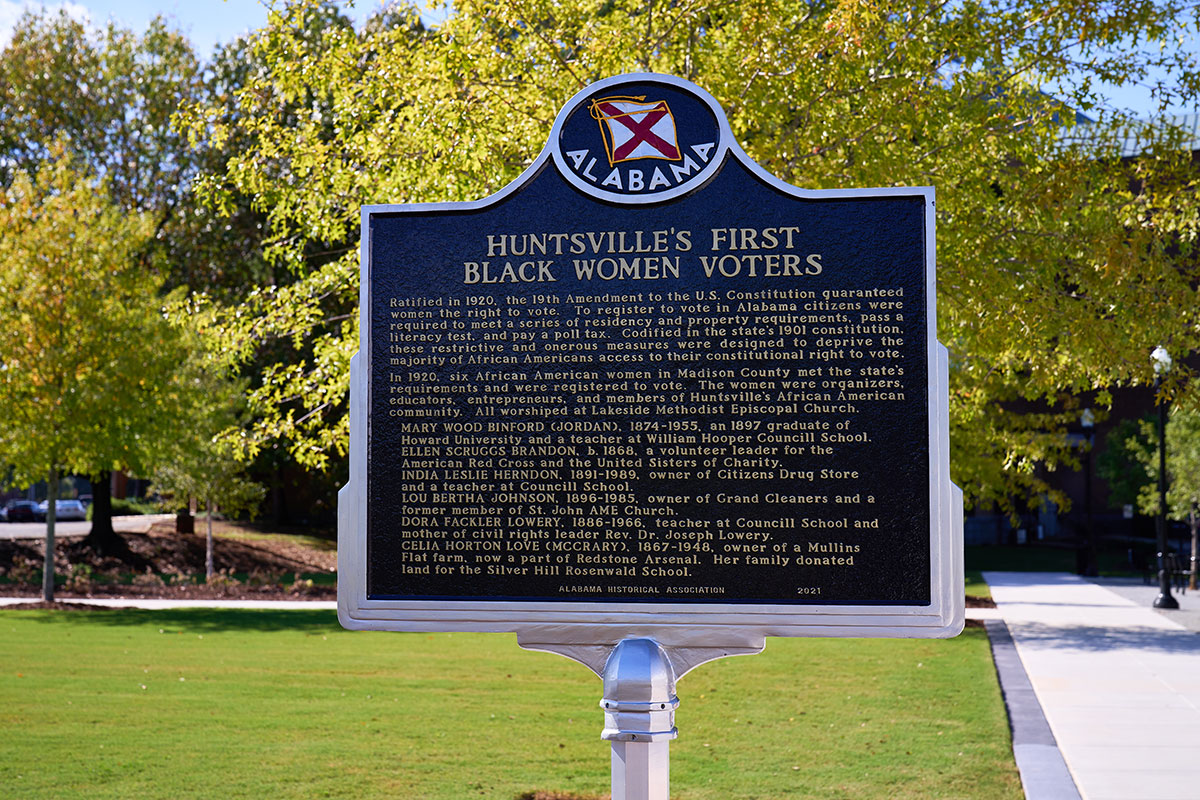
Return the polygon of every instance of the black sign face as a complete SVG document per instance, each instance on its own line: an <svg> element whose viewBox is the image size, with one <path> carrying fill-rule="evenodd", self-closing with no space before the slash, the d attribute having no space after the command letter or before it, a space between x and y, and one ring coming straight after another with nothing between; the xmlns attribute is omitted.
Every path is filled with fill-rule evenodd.
<svg viewBox="0 0 1200 800"><path fill-rule="evenodd" d="M583 93L560 116L549 154L509 190L481 204L372 209L364 218L368 324L365 596L368 601L504 601L829 606L929 606L932 600L930 398L932 214L929 190L805 193L779 184L741 156L714 104L679 81L640 76Z"/></svg>

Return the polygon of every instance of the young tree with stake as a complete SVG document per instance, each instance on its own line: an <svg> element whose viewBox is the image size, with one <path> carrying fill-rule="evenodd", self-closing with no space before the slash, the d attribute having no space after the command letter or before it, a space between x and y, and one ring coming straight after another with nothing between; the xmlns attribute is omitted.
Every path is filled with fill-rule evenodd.
<svg viewBox="0 0 1200 800"><path fill-rule="evenodd" d="M101 181L86 173L62 147L34 173L18 172L9 186L0 189L0 380L0 416L7 421L0 431L0 450L13 467L13 480L31 483L47 478L49 488L43 597L52 602L54 593L54 542L58 478L65 473L93 474L114 469L148 470L161 443L173 437L192 397L177 367L188 359L186 342L164 317L159 280L144 268L137 256L152 231L148 218L113 206Z"/></svg>

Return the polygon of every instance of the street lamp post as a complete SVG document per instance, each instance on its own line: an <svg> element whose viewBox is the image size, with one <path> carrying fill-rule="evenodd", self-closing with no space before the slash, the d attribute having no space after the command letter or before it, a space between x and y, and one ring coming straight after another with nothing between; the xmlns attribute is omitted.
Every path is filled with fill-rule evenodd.
<svg viewBox="0 0 1200 800"><path fill-rule="evenodd" d="M1086 440L1085 483L1085 493L1084 506L1086 533L1086 553L1083 575L1090 577L1095 577L1099 575L1097 537L1095 532L1091 506L1092 502L1092 451L1094 444L1094 435L1095 415L1089 407L1081 414L1081 425L1085 433Z"/></svg>
<svg viewBox="0 0 1200 800"><path fill-rule="evenodd" d="M1158 480L1159 505L1156 523L1160 591L1153 603L1153 608L1179 609L1178 601L1171 595L1170 576L1167 566L1166 483L1166 456L1165 433L1167 410L1167 405L1159 393L1163 379L1169 372L1172 366L1172 360L1165 348L1159 346L1151 354L1155 375L1154 387L1158 409L1158 453L1159 457Z"/></svg>

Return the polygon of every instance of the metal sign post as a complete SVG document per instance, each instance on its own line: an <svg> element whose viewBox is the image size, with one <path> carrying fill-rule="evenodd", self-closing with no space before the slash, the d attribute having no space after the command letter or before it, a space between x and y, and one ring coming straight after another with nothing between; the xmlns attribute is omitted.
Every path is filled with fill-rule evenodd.
<svg viewBox="0 0 1200 800"><path fill-rule="evenodd" d="M683 639L679 645L665 647L653 638L626 638L611 644L582 643L594 635L590 630L560 631L543 636L560 642L538 642L536 636L518 634L518 643L525 649L557 653L586 665L603 679L603 696L600 703L605 715L601 738L611 742L612 800L669 800L669 742L677 737L673 713L680 703L674 690L677 680L696 666L719 658L761 653L765 646L765 638L751 634L731 639L727 646L703 645ZM569 644L577 638L581 643Z"/></svg>
<svg viewBox="0 0 1200 800"><path fill-rule="evenodd" d="M724 656L761 652L766 636L946 637L963 628L961 493L949 481L947 355L935 338L934 195L928 187L807 191L785 184L756 165L735 141L719 104L698 86L671 76L634 73L601 81L582 90L560 110L544 151L518 179L495 195L475 202L371 206L363 208L360 349L351 364L351 480L339 495L339 620L352 630L515 631L522 647L564 654L604 677L605 738L613 742L614 798L665 798L676 681L697 664Z"/></svg>
<svg viewBox="0 0 1200 800"><path fill-rule="evenodd" d="M669 800L669 744L678 734L674 724L674 712L679 702L675 692L675 677L670 660L658 643L650 639L628 639L619 643L610 656L604 672L604 695L601 703L606 717L602 739L611 741L612 793L614 800Z"/></svg>

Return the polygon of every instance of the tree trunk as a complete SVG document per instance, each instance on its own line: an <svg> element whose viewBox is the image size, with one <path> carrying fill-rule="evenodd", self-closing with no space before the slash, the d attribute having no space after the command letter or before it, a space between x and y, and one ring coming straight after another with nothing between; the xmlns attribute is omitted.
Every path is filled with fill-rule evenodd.
<svg viewBox="0 0 1200 800"><path fill-rule="evenodd" d="M206 558L206 582L211 581L214 575L214 571L213 506L211 499L206 501L207 517Z"/></svg>
<svg viewBox="0 0 1200 800"><path fill-rule="evenodd" d="M125 549L124 542L114 531L112 521L112 504L111 483L112 473L104 470L92 479L93 502L92 507L92 526L90 531L80 544L96 554L119 554Z"/></svg>
<svg viewBox="0 0 1200 800"><path fill-rule="evenodd" d="M55 543L56 505L58 497L58 487L59 475L56 467L51 467L48 477L47 505L44 569L43 580L43 600L48 603L54 603L55 581Z"/></svg>
<svg viewBox="0 0 1200 800"><path fill-rule="evenodd" d="M272 525L277 526L283 522L283 510L282 499L283 491L282 468L277 462L273 467L272 474L270 491L271 511L271 521Z"/></svg>

